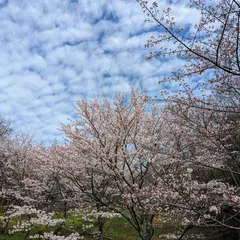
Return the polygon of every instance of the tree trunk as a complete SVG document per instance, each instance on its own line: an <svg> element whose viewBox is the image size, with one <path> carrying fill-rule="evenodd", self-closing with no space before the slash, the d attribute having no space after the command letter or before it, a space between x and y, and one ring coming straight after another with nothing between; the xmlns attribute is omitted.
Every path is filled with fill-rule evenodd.
<svg viewBox="0 0 240 240"><path fill-rule="evenodd" d="M149 215L145 216L145 218L143 228L143 234L141 234L142 238L141 236L142 240L151 240L153 236L154 232L153 226L152 225L154 217L153 215Z"/></svg>
<svg viewBox="0 0 240 240"><path fill-rule="evenodd" d="M67 217L67 213L68 209L67 206L67 202L64 202L64 218L66 221Z"/></svg>
<svg viewBox="0 0 240 240"><path fill-rule="evenodd" d="M150 226L146 226L146 229L145 234L143 240L151 240L153 235L152 231L152 227Z"/></svg>
<svg viewBox="0 0 240 240"><path fill-rule="evenodd" d="M152 227L148 221L146 224L146 231L145 240L151 240L152 236Z"/></svg>
<svg viewBox="0 0 240 240"><path fill-rule="evenodd" d="M5 218L4 217L3 224L3 230L2 228L3 235L9 234L8 233L9 220L8 220Z"/></svg>
<svg viewBox="0 0 240 240"><path fill-rule="evenodd" d="M105 218L101 216L99 216L98 219L98 231L100 235L103 235L103 231L104 223L106 222L106 218Z"/></svg>

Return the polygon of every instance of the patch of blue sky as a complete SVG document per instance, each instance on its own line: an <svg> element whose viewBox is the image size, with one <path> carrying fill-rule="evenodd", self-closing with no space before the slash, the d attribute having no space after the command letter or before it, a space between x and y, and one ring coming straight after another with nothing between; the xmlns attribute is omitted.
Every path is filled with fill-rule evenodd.
<svg viewBox="0 0 240 240"><path fill-rule="evenodd" d="M69 0L70 3L73 3L78 4L78 0Z"/></svg>
<svg viewBox="0 0 240 240"><path fill-rule="evenodd" d="M105 78L110 78L112 76L108 73L104 73L103 76Z"/></svg>
<svg viewBox="0 0 240 240"><path fill-rule="evenodd" d="M129 143L127 144L125 144L126 149L129 151L135 151L136 149L136 148L135 144Z"/></svg>
<svg viewBox="0 0 240 240"><path fill-rule="evenodd" d="M29 47L29 51L31 54L35 54L39 55L43 57L45 57L46 53L42 48L42 46L40 45L33 45Z"/></svg>
<svg viewBox="0 0 240 240"><path fill-rule="evenodd" d="M168 0L170 4L176 5L177 4L182 4L184 2L181 0Z"/></svg>
<svg viewBox="0 0 240 240"><path fill-rule="evenodd" d="M73 46L71 47L76 46L77 46L83 42L85 41L76 41L72 40L74 41L66 41L61 44L64 46Z"/></svg>
<svg viewBox="0 0 240 240"><path fill-rule="evenodd" d="M0 0L0 8L3 8L7 6L9 1L7 0Z"/></svg>
<svg viewBox="0 0 240 240"><path fill-rule="evenodd" d="M135 160L131 163L135 165L133 166L136 168L146 167L148 162L148 160L143 158L139 156L139 159L138 157L134 159ZM136 150L137 150L137 148L135 144L129 143L127 144L125 144L125 148L130 152L132 152Z"/></svg>
<svg viewBox="0 0 240 240"><path fill-rule="evenodd" d="M112 10L105 7L104 8L102 12L102 15L100 17L96 18L93 20L93 24L96 24L100 22L100 21L104 21L104 20L109 22L117 24L118 22L119 24L119 19L117 15Z"/></svg>

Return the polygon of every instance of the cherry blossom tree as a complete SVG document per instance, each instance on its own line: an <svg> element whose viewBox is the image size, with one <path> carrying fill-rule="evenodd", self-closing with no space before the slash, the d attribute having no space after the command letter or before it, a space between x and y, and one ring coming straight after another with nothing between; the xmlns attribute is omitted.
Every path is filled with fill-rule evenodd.
<svg viewBox="0 0 240 240"><path fill-rule="evenodd" d="M145 46L156 48L146 57L147 61L155 57L161 60L168 60L173 57L185 60L184 66L173 71L169 75L158 82L179 83L179 93L170 95L163 90L161 99L166 105L166 118L170 121L176 121L179 129L175 134L181 147L182 160L193 163L193 172L199 189L195 191L196 196L203 192L202 187L206 184L205 193L208 197L208 201L196 203L192 206L199 214L201 222L227 229L237 235L239 230L239 177L240 173L239 164L240 155L239 150L239 118L240 108L239 101L240 97L239 84L240 69L239 60L239 33L240 5L239 1L233 0L208 1L200 0L189 0L189 6L200 19L198 23L185 27L178 24L178 16L174 16L177 6L171 5L163 9L162 4L155 1L151 3L139 0L141 6L148 17L147 21L159 27L159 36L152 36ZM218 190L219 195L217 196L213 186L213 181L220 184ZM209 215L205 210L209 208Z"/></svg>
<svg viewBox="0 0 240 240"><path fill-rule="evenodd" d="M68 166L72 160L72 146L65 146L54 144L49 150L47 154L43 157L49 162L47 165L48 167L51 166L51 171L57 174L58 178L61 183L61 191L60 189L61 196L65 196L63 199L59 199L58 204L62 202L62 204L64 207L64 217L66 218L68 214L67 213L68 210L72 210L76 214L81 215L85 217L90 217L88 216L94 217L98 219L98 230L97 235L103 235L103 226L107 219L117 215L107 212L103 212L103 208L94 202L87 196L80 191L79 190L66 175L69 171Z"/></svg>
<svg viewBox="0 0 240 240"><path fill-rule="evenodd" d="M20 204L26 200L28 198L20 192L22 182L21 182L24 178L27 171L27 164L26 164L29 160L31 150L31 146L29 136L18 135L13 138L7 137L1 138L1 147L0 151L1 157L1 187L0 194L1 207L4 211L6 213L11 206L15 204ZM7 217L5 220L4 218L3 232L6 232L8 225Z"/></svg>
<svg viewBox="0 0 240 240"><path fill-rule="evenodd" d="M174 82L179 84L179 92L175 100L184 104L216 111L223 111L235 113L239 113L239 95L240 91L239 80L240 73L239 56L239 9L240 3L235 0L208 1L202 0L189 0L189 7L200 20L196 24L192 25L190 21L186 28L178 24L177 20L180 14L177 10L178 6L173 4L167 7L163 8L163 4L156 1L151 4L146 1L138 0L148 18L147 21L159 27L159 34L156 36L152 35L150 40L146 43L145 47L154 47L154 51L150 52L146 59L157 58L163 61L168 60L174 57L185 60L185 64L179 69L173 69L172 73L160 80L159 83L166 82ZM197 95L193 93L195 88L198 90ZM174 101L173 96L169 100ZM188 84L192 81L192 85Z"/></svg>
<svg viewBox="0 0 240 240"><path fill-rule="evenodd" d="M53 233L58 237L57 233L62 229L67 229L74 234L78 234L79 238L80 238L86 235L101 236L103 233L103 225L107 219L119 215L113 213L104 211L105 209L101 207L97 207L95 202L80 191L78 189L66 175L68 167L72 160L71 158L72 148L66 145L64 146L55 142L49 148L37 149L34 156L38 165L37 171L34 175L37 177L40 186L45 186L44 191L42 191L40 201L42 204L37 208L41 210L45 210L45 214L48 214L50 220L52 211L63 215L63 219L59 218L60 224L54 225L55 229ZM82 219L82 224L79 224L77 233L64 224L69 216L80 219ZM90 233L89 228L93 228L96 224L93 225L91 222L96 222L96 218L98 223L98 232Z"/></svg>
<svg viewBox="0 0 240 240"><path fill-rule="evenodd" d="M158 46L159 44L160 49L150 53L147 59L151 59L153 57L168 57L173 55L185 58L188 64L174 77L179 78L185 76L198 75L203 73L204 71L217 69L228 74L236 76L240 76L239 49L239 11L240 3L236 0L204 1L206 0L189 0L189 8L199 10L194 12L200 15L200 21L193 26L190 26L190 29L185 29L184 26L178 26L173 11L175 7L175 14L177 6L171 5L164 9L161 8L162 3L156 1L151 4L147 1L137 0L142 7L144 12L148 15L149 19L147 21L157 25L161 33L157 36L152 36L146 45L146 47ZM175 43L169 48L163 45L167 43ZM225 84L224 77L217 81Z"/></svg>
<svg viewBox="0 0 240 240"><path fill-rule="evenodd" d="M65 197L60 194L65 191L64 190L63 185L59 179L57 173L52 167L53 163L49 161L54 158L46 158L48 150L41 145L34 145L30 136L18 133L10 134L3 125L3 133L0 137L0 162L1 166L0 191L0 205L1 209L4 213L2 221L1 234L11 234L17 232L25 232L25 238L28 239L32 237L39 239L65 239L65 237L58 236L58 232L65 221L65 218L54 219L54 214L59 211L58 206L62 205L63 200L65 201ZM37 225L43 225L46 229L45 235L39 235L32 236L33 231L31 230ZM77 233L73 233L73 235L67 239L79 239L82 237ZM47 230L52 227L56 228L52 233Z"/></svg>
<svg viewBox="0 0 240 240"><path fill-rule="evenodd" d="M11 125L11 121L0 117L0 136L1 138L6 137L12 134L13 130L12 126Z"/></svg>
<svg viewBox="0 0 240 240"><path fill-rule="evenodd" d="M239 137L238 127L240 122L233 118L234 120L229 119L229 115L222 112L210 112L205 110L187 107L179 103L167 107L166 114L169 121L178 122L178 131L173 129L180 150L178 157L184 161L192 164L192 175L193 191L185 195L186 201L190 203L189 207L194 211L189 213L189 221L192 217L191 223L196 226L214 226L223 232L226 230L227 234L238 235L239 227L239 167L238 163L239 155L239 148L237 144ZM179 193L183 194L182 190L178 188Z"/></svg>
<svg viewBox="0 0 240 240"><path fill-rule="evenodd" d="M66 134L70 150L63 163L65 176L83 193L94 201L100 206L119 214L129 221L143 240L151 239L154 233L152 224L154 216L177 215L185 216L187 212L193 210L186 207L186 196L179 194L185 191L187 197L190 193L190 187L194 191L193 181L191 179L191 170L187 161L183 162L176 138L172 134L174 129L179 129L174 122L165 121L162 107L151 103L145 95L132 91L131 96L119 93L112 103L105 97L101 100L95 99L91 101L81 100L78 104L77 110L78 120L72 121L72 125L63 125L62 129Z"/></svg>

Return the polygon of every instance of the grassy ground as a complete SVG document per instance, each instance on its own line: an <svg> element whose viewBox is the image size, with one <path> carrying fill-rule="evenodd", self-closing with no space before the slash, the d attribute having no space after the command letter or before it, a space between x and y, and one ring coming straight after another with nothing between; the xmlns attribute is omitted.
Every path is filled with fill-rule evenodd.
<svg viewBox="0 0 240 240"><path fill-rule="evenodd" d="M131 227L127 221L122 218L116 218L110 220L106 222L105 227L105 232L104 232L106 236L111 238L114 240L134 240L139 239L139 237L136 231ZM157 240L164 239L158 237L159 235L175 231L176 233L176 229L174 229L174 226L170 226L166 224L162 225L159 220L154 222L154 228L155 230L153 240Z"/></svg>
<svg viewBox="0 0 240 240"><path fill-rule="evenodd" d="M104 228L104 236L108 237L114 240L136 240L140 239L137 233L129 223L125 219L121 218L113 218L106 221ZM178 232L179 228L177 222L172 222L174 221L162 223L162 221L155 219L154 224L155 233L153 239L154 240L166 240L163 238L158 237L163 234L181 234L182 230ZM68 218L65 226L58 232L62 235L69 235L72 229L73 230L78 232L82 232L82 220L81 216L73 216ZM15 234L4 236L0 236L0 240L23 240L25 235L24 233L15 233ZM42 234L46 229L42 226L35 226L32 233L37 233ZM97 231L96 220L94 226L86 231L89 234ZM89 240L92 239L91 235L87 235L86 234L85 240ZM54 229L48 229L49 231Z"/></svg>

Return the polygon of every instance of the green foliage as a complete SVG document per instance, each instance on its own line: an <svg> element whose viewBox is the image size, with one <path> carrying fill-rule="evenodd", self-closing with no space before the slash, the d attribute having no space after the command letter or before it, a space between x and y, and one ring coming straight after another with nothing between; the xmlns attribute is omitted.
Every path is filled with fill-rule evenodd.
<svg viewBox="0 0 240 240"><path fill-rule="evenodd" d="M107 220L104 226L104 236L105 236L114 240L135 240L140 238L137 233L131 225L123 218L116 217L111 219ZM158 237L164 234L180 234L183 230L179 227L177 219L173 220L159 219L155 218L153 223L155 231L154 237L151 239L156 240L166 240L163 238ZM89 223L88 221L83 219L82 215L70 215L63 226L59 231L59 235L68 235L72 232L83 232L83 223ZM98 231L97 220L96 218L91 218L90 221L94 226L86 230L85 240L91 240L93 233ZM0 236L0 240L25 240L25 233L16 233L10 235ZM35 234L40 234L46 231L54 231L54 228L48 228L45 226L39 225L35 225L30 233ZM55 216L56 218L60 218L63 216ZM15 223L11 222L10 227Z"/></svg>
<svg viewBox="0 0 240 240"><path fill-rule="evenodd" d="M24 240L25 234L26 233L17 233L15 234L3 236L0 236L0 240Z"/></svg>

